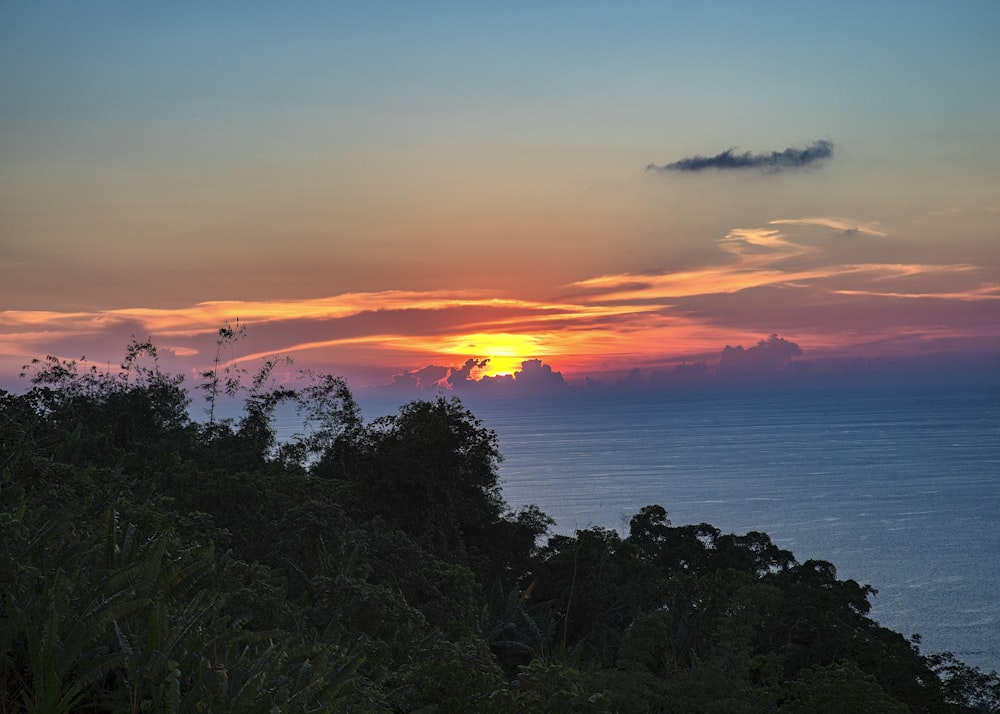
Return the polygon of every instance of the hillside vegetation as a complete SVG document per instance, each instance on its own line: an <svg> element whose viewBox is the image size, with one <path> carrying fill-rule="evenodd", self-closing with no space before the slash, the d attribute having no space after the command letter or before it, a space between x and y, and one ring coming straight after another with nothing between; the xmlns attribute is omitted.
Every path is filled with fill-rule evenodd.
<svg viewBox="0 0 1000 714"><path fill-rule="evenodd" d="M504 502L498 481L499 447L496 436L456 399L412 402L392 415L365 422L343 379L308 373L295 388L272 383L273 359L252 376L214 366L198 384L210 404L206 422L192 421L183 379L160 371L152 344L132 342L120 370L91 370L51 357L28 366L30 385L23 394L0 393L0 712L1000 712L1000 680L944 655L923 655L917 641L882 627L869 617L871 587L839 578L830 562L799 562L762 533L726 534L708 524L673 526L662 506L645 506L632 518L627 536L600 527L550 536L551 520L534 506L514 511ZM273 416L281 404L294 406L302 418L302 434L279 444ZM216 404L226 393L243 398L241 417L218 420ZM220 329L220 345L234 335Z"/></svg>

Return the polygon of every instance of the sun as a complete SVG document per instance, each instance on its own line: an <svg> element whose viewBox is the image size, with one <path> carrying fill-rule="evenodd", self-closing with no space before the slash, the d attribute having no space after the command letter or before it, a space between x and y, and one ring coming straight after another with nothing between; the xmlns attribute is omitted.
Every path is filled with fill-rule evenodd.
<svg viewBox="0 0 1000 714"><path fill-rule="evenodd" d="M522 363L526 358L518 356L492 356L485 359L488 360L484 366L473 370L472 377L477 380L486 377L494 377L510 375L519 370Z"/></svg>
<svg viewBox="0 0 1000 714"><path fill-rule="evenodd" d="M454 337L444 350L448 353L466 357L471 356L488 360L484 366L473 372L473 378L494 377L512 374L520 369L522 363L526 360L541 356L542 351L540 341L534 336L526 334L498 333L478 333Z"/></svg>

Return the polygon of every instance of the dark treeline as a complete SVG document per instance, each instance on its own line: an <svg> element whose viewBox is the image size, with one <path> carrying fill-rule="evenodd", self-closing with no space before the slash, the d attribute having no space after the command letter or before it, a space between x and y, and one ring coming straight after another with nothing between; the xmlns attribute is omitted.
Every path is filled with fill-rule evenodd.
<svg viewBox="0 0 1000 714"><path fill-rule="evenodd" d="M216 366L201 376L210 418L192 421L182 378L160 372L152 344L132 341L120 371L99 371L50 357L29 367L30 386L21 395L0 391L0 618L0 712L1000 712L1000 681L949 656L921 654L918 641L881 627L869 617L871 587L838 579L832 563L797 560L762 533L725 534L708 524L672 526L660 505L641 508L625 536L601 527L550 536L551 520L534 506L513 512L500 495L497 437L456 400L418 401L366 424L343 379L308 373L295 389L273 383L274 359L250 377ZM295 405L303 419L302 434L282 444L275 439L273 415L281 403ZM226 393L242 395L245 410L237 420L217 420L215 404ZM220 331L220 346L235 335L228 327Z"/></svg>

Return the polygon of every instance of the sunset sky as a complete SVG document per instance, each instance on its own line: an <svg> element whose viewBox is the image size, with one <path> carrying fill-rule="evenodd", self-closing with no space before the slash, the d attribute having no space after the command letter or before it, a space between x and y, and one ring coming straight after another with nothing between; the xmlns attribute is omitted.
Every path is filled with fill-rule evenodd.
<svg viewBox="0 0 1000 714"><path fill-rule="evenodd" d="M643 375L700 362L715 370L726 346L752 348L773 333L801 348L794 360L972 358L1000 368L1000 2L981 2L372 2L1 2L0 20L0 385L9 388L27 359L48 354L117 363L130 336L153 339L170 369L195 374L215 358L214 334L227 319L248 325L247 337L228 356L248 363L275 352L346 377L357 386L397 383L428 386L475 359L470 378L517 372L525 359L572 380L620 378L637 366Z"/></svg>

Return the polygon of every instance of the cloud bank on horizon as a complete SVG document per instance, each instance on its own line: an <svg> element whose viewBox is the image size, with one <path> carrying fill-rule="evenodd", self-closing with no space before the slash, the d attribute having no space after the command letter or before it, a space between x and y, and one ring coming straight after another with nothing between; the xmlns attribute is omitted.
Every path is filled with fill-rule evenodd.
<svg viewBox="0 0 1000 714"><path fill-rule="evenodd" d="M831 158L834 152L834 143L826 139L820 139L804 147L789 147L783 150L757 154L749 152L738 153L735 147L723 151L713 156L705 156L697 155L685 158L663 165L650 164L646 167L647 171L695 173L707 170L759 170L767 172L777 172L815 166Z"/></svg>
<svg viewBox="0 0 1000 714"><path fill-rule="evenodd" d="M464 396L514 396L541 397L564 394L580 389L593 392L647 390L651 388L687 388L720 385L732 386L741 382L747 385L781 376L794 358L805 354L799 345L774 334L750 347L726 345L717 356L717 364L710 364L705 360L681 363L671 367L633 368L623 377L617 377L607 382L588 378L582 382L570 383L561 373L539 359L524 360L512 371L494 375L483 374L489 367L489 359L469 358L461 366L447 367L434 365L397 375L392 383L383 387L384 391L405 393L450 390Z"/></svg>

